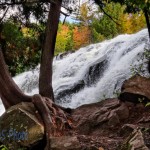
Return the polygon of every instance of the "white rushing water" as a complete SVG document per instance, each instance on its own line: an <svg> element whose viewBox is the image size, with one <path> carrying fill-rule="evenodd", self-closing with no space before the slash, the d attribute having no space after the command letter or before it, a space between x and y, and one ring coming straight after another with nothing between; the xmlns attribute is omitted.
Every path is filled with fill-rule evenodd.
<svg viewBox="0 0 150 150"><path fill-rule="evenodd" d="M74 53L70 54L66 56L62 59L54 59L53 70L53 86L56 102L61 105L67 107L75 108L83 104L91 103L99 101L105 98L115 97L114 91L118 91L122 85L123 81L131 76L131 65L140 63L136 60L139 58L139 54L143 53L145 45L148 41L148 33L147 28L135 34L129 35L120 35L113 39L105 41L101 43L89 45L89 46L82 48ZM23 73L19 75L14 78L15 81L24 92L30 95L38 93L38 84L39 66L34 70Z"/></svg>

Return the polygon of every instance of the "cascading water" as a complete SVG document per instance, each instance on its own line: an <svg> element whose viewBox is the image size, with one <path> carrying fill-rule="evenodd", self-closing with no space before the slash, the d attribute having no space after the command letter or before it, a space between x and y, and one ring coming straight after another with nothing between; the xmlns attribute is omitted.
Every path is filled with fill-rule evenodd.
<svg viewBox="0 0 150 150"><path fill-rule="evenodd" d="M113 39L105 41L101 43L95 44L90 45L79 50L60 59L55 58L53 65L53 86L56 102L56 103L65 107L75 108L83 104L91 103L99 101L105 98L110 98L115 97L114 92L119 90L121 86L123 81L131 76L131 69L130 71L131 65L141 63L138 61L139 54L143 53L145 45L148 41L148 33L147 28L135 34L129 35L120 35ZM15 81L22 90L27 94L32 95L38 92L38 83L39 65L35 70L29 71L21 74L13 78Z"/></svg>

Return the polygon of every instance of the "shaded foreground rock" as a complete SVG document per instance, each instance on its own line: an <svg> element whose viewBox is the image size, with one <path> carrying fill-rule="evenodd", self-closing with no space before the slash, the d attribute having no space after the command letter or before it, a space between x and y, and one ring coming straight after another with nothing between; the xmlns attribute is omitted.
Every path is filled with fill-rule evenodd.
<svg viewBox="0 0 150 150"><path fill-rule="evenodd" d="M149 149L145 144L144 140L143 135L140 129L135 129L124 142L120 148L117 149L120 150L149 150Z"/></svg>
<svg viewBox="0 0 150 150"><path fill-rule="evenodd" d="M34 107L32 103L20 103L20 104L13 106L9 109L1 116L0 121L0 132L1 130L0 142L2 142L8 149L13 150L17 150L18 148L25 147L31 147L33 146L43 139L44 134L44 130L43 126L39 121L37 118L38 114Z"/></svg>
<svg viewBox="0 0 150 150"><path fill-rule="evenodd" d="M124 101L130 101L134 103L146 102L150 102L150 78L148 78L140 76L135 76L129 79L124 82L121 90L122 91L120 95L120 99Z"/></svg>
<svg viewBox="0 0 150 150"><path fill-rule="evenodd" d="M75 122L77 131L83 134L88 134L94 132L99 126L99 129L102 129L99 132L95 131L100 134L100 133L104 132L103 128L110 127L115 127L115 126L120 124L122 120L124 120L128 118L129 116L129 110L127 106L122 102L117 99L109 99L97 103L85 105L78 108L73 111L72 116Z"/></svg>
<svg viewBox="0 0 150 150"><path fill-rule="evenodd" d="M133 131L138 128L142 130L144 130L143 137L146 145L150 150L150 141L149 143L150 137L150 108L146 107L145 106L144 104L140 103L135 105L134 103L128 102L124 102L117 99L108 99L106 100L92 104L88 104L80 107L72 111L72 116L75 121L75 126L76 134L79 135L85 135L80 138L79 137L80 141L83 145L95 145L96 148L102 147L106 150L119 150L118 146L123 144L125 139L132 134ZM136 135L135 140L139 137L137 136Z"/></svg>

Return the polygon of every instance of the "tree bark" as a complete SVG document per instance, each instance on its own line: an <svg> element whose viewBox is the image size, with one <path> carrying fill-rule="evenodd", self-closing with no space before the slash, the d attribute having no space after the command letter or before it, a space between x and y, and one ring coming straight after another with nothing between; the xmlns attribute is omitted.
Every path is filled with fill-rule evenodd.
<svg viewBox="0 0 150 150"><path fill-rule="evenodd" d="M39 112L42 118L44 125L45 128L46 142L47 140L45 150L49 150L50 148L50 137L53 136L59 136L64 134L69 129L71 129L72 125L70 121L71 118L69 118L62 108L53 103L54 99L54 98L52 86L52 65L55 45L58 26L62 1L63 0L57 0L56 2L51 4L49 13L48 18L46 30L46 36L44 44L43 49L41 64L40 70L39 87L39 93L42 95L36 94L38 95L29 96L25 95L19 88L15 83L9 73L2 53L2 50L0 48L0 98L1 98L5 108L8 109L8 108L21 102L32 102L35 106Z"/></svg>
<svg viewBox="0 0 150 150"><path fill-rule="evenodd" d="M69 128L71 128L71 125L69 120L68 119L67 115L62 109L62 108L53 103L54 102L50 99L37 94L32 96L28 96L22 93L22 92L19 88L15 83L11 77L9 73L6 65L4 59L1 49L0 52L0 98L1 98L5 108L6 109L21 102L33 102L33 103L39 112L43 121L45 129L46 141L47 141L46 144L45 150L49 150L50 148L50 137L53 136L59 136L63 134Z"/></svg>
<svg viewBox="0 0 150 150"><path fill-rule="evenodd" d="M149 18L150 16L147 10L145 8L144 13L147 25L149 36L149 42L150 40L150 19Z"/></svg>
<svg viewBox="0 0 150 150"><path fill-rule="evenodd" d="M43 48L41 60L40 72L39 83L39 92L42 96L47 97L53 100L54 102L54 97L52 85L52 66L54 53L56 38L58 27L60 15L60 11L62 2L62 0L57 0L55 4L53 2L50 6L50 10L49 12L48 19L46 29L46 33L45 31L46 36Z"/></svg>
<svg viewBox="0 0 150 150"><path fill-rule="evenodd" d="M5 63L4 59L1 48L0 51L0 96L4 105L5 109L7 109L12 106L17 104L23 101L26 102L30 102L32 101L30 96L28 96L22 93L22 92L16 84L10 75L8 71L8 69Z"/></svg>

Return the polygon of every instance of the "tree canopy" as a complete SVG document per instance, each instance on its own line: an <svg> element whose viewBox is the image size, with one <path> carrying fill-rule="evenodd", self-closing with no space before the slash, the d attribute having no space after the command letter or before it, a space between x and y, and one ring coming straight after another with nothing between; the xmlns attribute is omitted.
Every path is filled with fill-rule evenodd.
<svg viewBox="0 0 150 150"><path fill-rule="evenodd" d="M126 7L126 11L132 13L143 11L143 12L145 16L146 21L149 34L149 39L150 37L150 1L148 0L106 0L108 1L104 0L95 0L95 3L99 5L102 10L106 3L114 2L116 3L120 3L121 5L125 5Z"/></svg>

